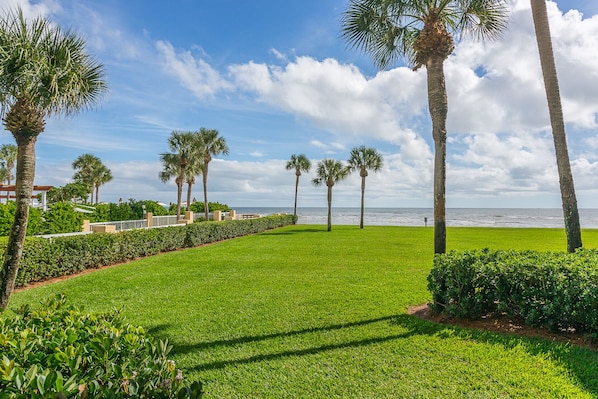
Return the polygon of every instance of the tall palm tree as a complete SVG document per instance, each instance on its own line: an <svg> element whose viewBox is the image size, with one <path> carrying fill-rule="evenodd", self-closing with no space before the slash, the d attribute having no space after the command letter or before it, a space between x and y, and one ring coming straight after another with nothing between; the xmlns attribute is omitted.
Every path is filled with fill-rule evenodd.
<svg viewBox="0 0 598 399"><path fill-rule="evenodd" d="M195 153L196 155L193 160L193 161L186 169L185 177L185 181L187 184L187 204L186 208L188 212L190 209L192 193L192 187L196 182L196 176L202 174L203 166L203 160L201 157L201 153L198 148ZM200 140L195 140L194 145L200 145Z"/></svg>
<svg viewBox="0 0 598 399"><path fill-rule="evenodd" d="M332 188L335 184L348 176L350 172L350 170L342 164L342 162L332 159L324 159L317 164L316 173L316 177L312 179L312 183L316 186L320 186L324 184L327 186L327 202L328 206L327 221L327 231L331 231L331 215L332 193Z"/></svg>
<svg viewBox="0 0 598 399"><path fill-rule="evenodd" d="M0 147L0 159L4 164L8 172L8 176L6 180L8 185L10 185L14 177L14 173L13 173L16 161L17 161L17 155L18 149L16 145L10 144L5 144Z"/></svg>
<svg viewBox="0 0 598 399"><path fill-rule="evenodd" d="M35 173L35 144L38 136L43 132L46 118L55 115L73 115L96 104L107 89L103 64L99 63L85 51L85 41L72 30L64 30L44 17L39 17L30 22L26 20L20 8L0 15L0 104L5 128L14 136L17 146L16 191L16 208L14 222L10 232L0 276L0 310L6 309L14 288L25 237Z"/></svg>
<svg viewBox="0 0 598 399"><path fill-rule="evenodd" d="M0 162L0 182L4 182L10 179L10 173L4 161ZM8 202L10 198L10 192L8 189L6 192L6 202Z"/></svg>
<svg viewBox="0 0 598 399"><path fill-rule="evenodd" d="M286 170L295 170L296 180L295 188L294 209L294 217L293 219L296 224L297 218L297 207L298 189L299 179L303 171L304 172L308 173L311 167L311 163L309 159L303 154L297 155L293 154L289 160L286 165Z"/></svg>
<svg viewBox="0 0 598 399"><path fill-rule="evenodd" d="M177 186L177 221L180 217L180 205L182 193L182 189L183 181L180 174L180 158L178 153L164 153L160 154L160 158L163 165L163 170L159 172L159 178L163 183L167 183L169 181L173 178L175 178L175 182Z"/></svg>
<svg viewBox="0 0 598 399"><path fill-rule="evenodd" d="M95 171L103 167L101 160L96 156L90 153L85 153L75 159L72 164L72 168L76 171L73 177L73 181L84 183L88 188L88 195L90 195L90 203L93 204L93 193L95 184L94 179L94 175Z"/></svg>
<svg viewBox="0 0 598 399"><path fill-rule="evenodd" d="M2 182L6 181L9 186L13 180L14 176L14 169L17 158L17 146L12 144L5 144L0 147L0 160L3 166L3 175L1 180ZM7 190L7 203L10 195L10 191Z"/></svg>
<svg viewBox="0 0 598 399"><path fill-rule="evenodd" d="M219 136L218 130L204 128L202 127L198 133L199 135L201 151L203 159L202 175L204 196L204 205L205 219L209 220L209 207L207 191L208 168L213 156L220 155L218 154L228 155L229 149L224 138Z"/></svg>
<svg viewBox="0 0 598 399"><path fill-rule="evenodd" d="M531 7L538 46L548 105L558 170L564 218L568 252L573 252L578 248L582 248L582 241L580 223L573 178L570 163L561 101L558 80L553 51L548 17L545 0L531 0Z"/></svg>
<svg viewBox="0 0 598 399"><path fill-rule="evenodd" d="M95 204L99 204L99 187L112 180L113 178L111 170L107 168L104 164L100 164L97 168L93 170L92 180L95 190Z"/></svg>
<svg viewBox="0 0 598 399"><path fill-rule="evenodd" d="M160 156L163 164L166 170L168 164L176 163L178 171L176 176L177 190L177 219L180 219L181 213L182 193L182 189L185 179L187 168L195 163L197 158L201 155L200 150L201 148L198 141L199 137L195 133L187 131L173 131L168 139L168 145L171 153L164 153Z"/></svg>
<svg viewBox="0 0 598 399"><path fill-rule="evenodd" d="M368 53L379 68L383 69L393 64L400 58L406 58L415 71L425 65L427 73L428 99L429 109L432 122L432 135L435 145L434 176L434 253L446 253L446 200L445 196L446 180L446 124L448 105L443 66L445 61L454 49L454 34L472 33L478 38L495 38L506 26L507 12L504 0L350 0L348 8L343 14L342 25L342 35L350 45Z"/></svg>
<svg viewBox="0 0 598 399"><path fill-rule="evenodd" d="M378 172L383 167L383 160L381 154L373 148L362 145L358 147L353 148L350 153L350 157L348 161L349 169L351 171L359 171L361 179L361 203L360 224L360 228L363 229L364 225L364 202L366 177L368 176L368 171Z"/></svg>

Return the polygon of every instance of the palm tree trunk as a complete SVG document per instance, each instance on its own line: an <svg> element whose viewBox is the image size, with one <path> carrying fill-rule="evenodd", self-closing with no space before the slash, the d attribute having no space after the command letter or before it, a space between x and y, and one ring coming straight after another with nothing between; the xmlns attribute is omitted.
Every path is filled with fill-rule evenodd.
<svg viewBox="0 0 598 399"><path fill-rule="evenodd" d="M296 223L297 219L297 205L298 191L298 187L300 174L298 173L296 173L296 183L295 190L294 209L294 219L293 217L294 223Z"/></svg>
<svg viewBox="0 0 598 399"><path fill-rule="evenodd" d="M99 202L99 185L96 185L95 188L95 204L97 205Z"/></svg>
<svg viewBox="0 0 598 399"><path fill-rule="evenodd" d="M331 213L332 193L332 186L330 185L328 186L327 195L328 210L327 217L327 231L331 231Z"/></svg>
<svg viewBox="0 0 598 399"><path fill-rule="evenodd" d="M177 221L180 220L181 212L182 193L183 185L182 178L181 180L180 175L176 182L177 186L177 209L176 213Z"/></svg>
<svg viewBox="0 0 598 399"><path fill-rule="evenodd" d="M361 193L361 206L360 225L360 229L363 229L364 227L364 206L365 186L365 176L362 176Z"/></svg>
<svg viewBox="0 0 598 399"><path fill-rule="evenodd" d="M10 167L9 170L7 181L7 185L10 185L11 183L11 176L12 170ZM10 195L10 191L7 190L6 193L7 194L6 203L10 202L9 201ZM14 167L13 165L12 167Z"/></svg>
<svg viewBox="0 0 598 399"><path fill-rule="evenodd" d="M17 137L17 143L18 147L16 180L17 184L15 189L16 203L15 218L10 231L2 268L0 272L0 311L4 311L7 307L14 287L22 254L28 222L29 210L33 188L34 180L36 159L35 154L35 144L37 136L22 135Z"/></svg>
<svg viewBox="0 0 598 399"><path fill-rule="evenodd" d="M204 167L202 173L203 188L204 196L204 206L205 220L208 221L209 219L209 206L207 192L208 167L208 163L204 163Z"/></svg>
<svg viewBox="0 0 598 399"><path fill-rule="evenodd" d="M434 254L446 253L446 200L445 196L446 184L446 124L448 109L448 104L443 67L443 58L439 57L431 57L426 64L427 72L427 78L429 110L432 121L432 133L435 145L434 172Z"/></svg>
<svg viewBox="0 0 598 399"><path fill-rule="evenodd" d="M191 198L192 192L192 183L190 182L188 182L187 199L187 205L186 207L187 211L190 211Z"/></svg>
<svg viewBox="0 0 598 399"><path fill-rule="evenodd" d="M548 104L556 156L565 226L568 252L573 252L578 248L582 247L581 229L573 179L568 152L565 128L559 86L550 34L550 30L545 0L531 0L531 5L545 87Z"/></svg>

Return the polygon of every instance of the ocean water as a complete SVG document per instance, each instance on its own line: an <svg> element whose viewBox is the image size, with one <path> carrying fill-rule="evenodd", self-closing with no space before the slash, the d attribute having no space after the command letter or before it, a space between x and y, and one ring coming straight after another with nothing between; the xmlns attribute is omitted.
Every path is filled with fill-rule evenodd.
<svg viewBox="0 0 598 399"><path fill-rule="evenodd" d="M564 228L563 214L561 209L531 208L520 209L506 208L448 208L446 212L447 226L508 227L525 227ZM433 226L433 209L423 208L366 208L364 214L364 225L416 226ZM298 224L327 224L327 207L304 207L298 209ZM360 208L336 208L332 207L332 225L359 225ZM264 215L269 215L277 213L293 213L293 207L256 207L252 208L236 208L237 213L243 214L252 213ZM580 223L583 228L598 228L598 209L580 209Z"/></svg>

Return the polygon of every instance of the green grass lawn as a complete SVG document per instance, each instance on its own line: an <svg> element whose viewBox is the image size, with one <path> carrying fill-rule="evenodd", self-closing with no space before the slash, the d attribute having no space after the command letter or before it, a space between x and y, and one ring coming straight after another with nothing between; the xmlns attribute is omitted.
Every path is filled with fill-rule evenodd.
<svg viewBox="0 0 598 399"><path fill-rule="evenodd" d="M199 379L205 383L206 398L550 398L598 398L598 352L563 344L439 325L407 315L407 307L428 302L427 276L432 264L433 241L432 228L335 226L328 233L325 226L298 225L193 249L164 254L14 294L10 307L39 301L57 293L65 293L69 302L91 310L108 310L119 306L132 324L145 326L151 334L174 344L173 357L186 378ZM565 250L566 246L563 230L553 229L448 228L448 249L500 248L507 249ZM598 230L586 230L583 237L586 248L598 248Z"/></svg>

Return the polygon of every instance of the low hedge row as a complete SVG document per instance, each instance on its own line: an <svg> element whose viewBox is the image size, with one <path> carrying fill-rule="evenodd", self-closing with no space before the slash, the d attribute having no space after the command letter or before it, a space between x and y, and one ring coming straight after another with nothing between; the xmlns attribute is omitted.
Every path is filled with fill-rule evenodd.
<svg viewBox="0 0 598 399"><path fill-rule="evenodd" d="M488 314L503 314L524 319L528 325L545 327L553 331L572 329L598 337L598 250L580 250L573 254L526 251L493 251L486 249L467 252L453 252L435 256L433 269L428 277L428 287L433 296L432 310L457 318L476 318Z"/></svg>
<svg viewBox="0 0 598 399"><path fill-rule="evenodd" d="M256 219L193 223L189 225L125 231L114 234L92 234L62 237L56 237L51 239L37 238L27 238L25 244L16 282L17 288L31 283L76 273L87 269L110 265L138 258L183 248L188 248L232 238L261 232L293 223L293 215L274 215ZM4 256L5 244L0 247L0 256Z"/></svg>

